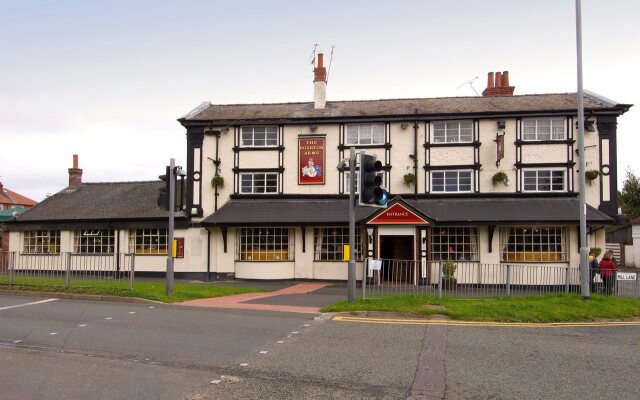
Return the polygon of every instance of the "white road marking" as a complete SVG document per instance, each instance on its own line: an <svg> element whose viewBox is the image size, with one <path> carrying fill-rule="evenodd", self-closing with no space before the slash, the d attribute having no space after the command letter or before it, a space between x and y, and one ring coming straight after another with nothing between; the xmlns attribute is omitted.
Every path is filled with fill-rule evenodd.
<svg viewBox="0 0 640 400"><path fill-rule="evenodd" d="M266 354L269 352L264 350L259 352L261 354Z"/></svg>
<svg viewBox="0 0 640 400"><path fill-rule="evenodd" d="M112 317L106 317L105 320L112 320Z"/></svg>
<svg viewBox="0 0 640 400"><path fill-rule="evenodd" d="M129 314L135 314L135 311L130 311Z"/></svg>
<svg viewBox="0 0 640 400"><path fill-rule="evenodd" d="M310 327L310 324L305 324L302 326L306 327Z"/></svg>
<svg viewBox="0 0 640 400"><path fill-rule="evenodd" d="M280 344L284 343L284 341L282 340L278 340L277 343Z"/></svg>
<svg viewBox="0 0 640 400"><path fill-rule="evenodd" d="M18 344L22 342L22 340L14 340L13 342L14 344Z"/></svg>
<svg viewBox="0 0 640 400"><path fill-rule="evenodd" d="M220 381L222 380L216 379L214 380L213 380L209 383L212 384L216 384L216 385L222 382Z"/></svg>
<svg viewBox="0 0 640 400"><path fill-rule="evenodd" d="M39 304L46 303L58 300L57 298L51 298L49 299L27 303L17 305L2 307L0 307L0 311L10 309L27 306Z"/></svg>
<svg viewBox="0 0 640 400"><path fill-rule="evenodd" d="M77 325L80 327L85 327L88 325L86 323L84 324Z"/></svg>
<svg viewBox="0 0 640 400"><path fill-rule="evenodd" d="M246 367L250 364L246 363L240 363L239 365L242 367Z"/></svg>
<svg viewBox="0 0 640 400"><path fill-rule="evenodd" d="M291 334L297 334L300 332L296 331L292 331Z"/></svg>
<svg viewBox="0 0 640 400"><path fill-rule="evenodd" d="M52 332L48 334L50 335L54 336L52 335L56 335L59 333L55 332Z"/></svg>
<svg viewBox="0 0 640 400"><path fill-rule="evenodd" d="M156 307L152 306L147 307L150 309L154 309Z"/></svg>

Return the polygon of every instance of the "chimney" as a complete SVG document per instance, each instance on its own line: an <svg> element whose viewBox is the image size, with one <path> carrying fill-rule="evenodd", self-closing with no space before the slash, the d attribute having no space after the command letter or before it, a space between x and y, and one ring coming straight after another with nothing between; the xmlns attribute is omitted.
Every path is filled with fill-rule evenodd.
<svg viewBox="0 0 640 400"><path fill-rule="evenodd" d="M73 157L73 168L69 168L68 170L69 176L69 186L80 186L82 182L82 176L83 170L79 168L78 167L78 155L74 154Z"/></svg>
<svg viewBox="0 0 640 400"><path fill-rule="evenodd" d="M513 96L515 88L514 86L509 86L509 71L505 71L501 72L496 72L494 81L494 73L489 71L488 75L488 79L487 88L483 91L482 95L486 97L496 97Z"/></svg>
<svg viewBox="0 0 640 400"><path fill-rule="evenodd" d="M314 69L314 109L324 109L326 105L326 88L327 84L326 79L326 69L323 65L323 53L318 53L318 65Z"/></svg>

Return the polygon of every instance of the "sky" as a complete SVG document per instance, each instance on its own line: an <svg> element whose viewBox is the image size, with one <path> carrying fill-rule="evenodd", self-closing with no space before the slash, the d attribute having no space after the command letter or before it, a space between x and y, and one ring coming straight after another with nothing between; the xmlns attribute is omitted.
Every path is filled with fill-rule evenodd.
<svg viewBox="0 0 640 400"><path fill-rule="evenodd" d="M185 130L176 120L205 100L217 104L313 101L313 75L310 57L315 44L327 54L334 51L327 90L327 100L475 96L468 80L479 93L486 87L487 72L508 70L516 94L576 92L576 53L575 2L570 0L402 1L283 1L63 1L0 0L0 157L0 180L5 187L38 201L66 187L73 154L78 154L84 182L155 180L173 156L178 165L185 165L186 145ZM640 174L639 142L640 120L640 32L635 25L640 14L640 2L633 0L582 0L584 88L621 103L638 104L618 120L618 156L619 188L627 169Z"/></svg>

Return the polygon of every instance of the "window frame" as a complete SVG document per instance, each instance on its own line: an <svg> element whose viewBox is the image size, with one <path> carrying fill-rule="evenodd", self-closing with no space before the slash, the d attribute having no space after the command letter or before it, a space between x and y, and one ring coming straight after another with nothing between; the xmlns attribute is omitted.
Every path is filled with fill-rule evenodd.
<svg viewBox="0 0 640 400"><path fill-rule="evenodd" d="M470 143L474 143L474 124L472 120L452 120L450 121L436 121L431 123L431 143L440 144ZM469 124L471 129L470 136L470 140L462 140L462 123ZM449 140L449 129L448 124L457 124L457 135L455 138L458 140ZM444 124L444 135L443 139L437 139L436 135L436 131L441 129L435 126L440 124Z"/></svg>
<svg viewBox="0 0 640 400"><path fill-rule="evenodd" d="M566 226L541 226L531 225L529 226L517 226L499 227L499 234L500 262L505 263L519 262L526 263L565 263L569 262L568 251L569 253L568 230ZM511 243L511 237L518 239L519 238L524 240ZM545 229L547 239L546 243L543 242ZM556 247L554 251L550 249ZM551 238L555 239L552 243ZM546 251L543 247L547 247ZM548 232L551 230L555 232Z"/></svg>
<svg viewBox="0 0 640 400"><path fill-rule="evenodd" d="M168 239L168 231L164 228L144 228L142 229L132 229L129 233L129 252L138 255L146 256L148 255L157 256L155 255L166 256L168 253L169 246ZM143 251L139 250L139 247L145 248L145 246L149 246L148 250L156 250L154 251ZM138 244L138 238L142 238L142 243ZM153 243L153 238L157 238L156 243ZM150 248L157 245L157 249ZM162 242L161 238L164 238L164 243ZM164 252L162 250L164 245ZM150 243L145 243L147 241Z"/></svg>
<svg viewBox="0 0 640 400"><path fill-rule="evenodd" d="M239 130L239 146L242 148L276 148L280 145L280 141L279 128L277 125L249 125L245 126L241 126ZM256 128L265 128L264 139L264 145L256 145ZM251 129L251 144L245 144L244 136L245 130ZM271 133L275 134L275 144L268 144L269 141L273 141L274 138L269 139L268 136ZM274 128L276 132L268 132L270 128Z"/></svg>
<svg viewBox="0 0 640 400"><path fill-rule="evenodd" d="M239 227L236 231L235 262L295 262L295 229L290 227L264 226L266 227ZM259 259L254 259L257 252ZM286 229L286 236L282 233ZM287 238L285 244L283 237ZM280 238L279 242L278 244L276 238ZM271 239L274 243L268 243ZM269 249L270 244L274 247ZM286 258L282 258L286 253Z"/></svg>
<svg viewBox="0 0 640 400"><path fill-rule="evenodd" d="M475 175L473 169L453 169L451 170L432 170L429 175L430 179L430 193L441 193L445 194L450 193L474 193L475 181L474 183ZM456 185L458 190L454 191L447 191L446 188L447 173L456 173L457 182ZM469 173L469 177L470 181L469 186L469 190L460 190L460 173ZM443 172L443 190L434 190L434 174Z"/></svg>
<svg viewBox="0 0 640 400"><path fill-rule="evenodd" d="M345 124L344 133L345 146L365 146L370 145L374 146L386 144L386 123L356 123L354 124ZM370 135L370 143L363 143L363 135L362 128L365 126L371 126ZM377 134L374 134L374 126L382 127L382 134L381 141L377 142L373 141ZM357 129L355 133L357 136L357 141L355 142L350 141L350 129L354 127ZM375 132L379 134L381 132Z"/></svg>
<svg viewBox="0 0 640 400"><path fill-rule="evenodd" d="M479 236L477 227L451 226L440 226L432 228L431 235L431 260L435 261L476 262L480 262L479 253ZM440 250L436 251L436 246L440 246ZM446 252L442 250L444 247L448 248ZM442 256L447 253L446 259ZM469 255L465 260L464 255ZM461 246L462 250L458 250ZM454 255L452 259L451 254Z"/></svg>
<svg viewBox="0 0 640 400"><path fill-rule="evenodd" d="M350 194L350 170L345 170L343 176L343 182L344 186L343 191L344 194ZM356 169L355 174L355 195L359 195L359 171L360 170Z"/></svg>
<svg viewBox="0 0 640 400"><path fill-rule="evenodd" d="M525 118L521 120L521 137L522 141L528 142L551 141L562 141L567 140L568 135L567 122L567 117L540 117L538 118ZM549 138L540 138L541 135L547 135L544 133L539 132L539 123L543 121L549 121ZM559 122L563 129L563 135L561 138L557 137L554 138L554 121ZM535 122L535 126L533 126L534 132L532 133L526 133L525 129L530 128L525 126L525 124L531 122ZM535 138L527 138L527 135L533 135Z"/></svg>
<svg viewBox="0 0 640 400"><path fill-rule="evenodd" d="M522 191L529 193L540 193L563 192L567 192L567 173L566 169L562 168L522 168ZM527 190L525 180L526 180L525 173L536 172L536 190L528 189ZM549 171L549 190L539 190L540 184L540 172L546 172ZM562 189L554 189L553 176L553 172L562 172Z"/></svg>
<svg viewBox="0 0 640 400"><path fill-rule="evenodd" d="M239 178L238 194L263 194L267 195L272 194L278 194L280 186L280 172L238 172ZM275 175L276 180L275 187L275 191L267 191L267 175ZM262 192L256 191L256 175L263 175L264 183L264 191ZM251 191L247 192L243 191L243 176L251 176Z"/></svg>
<svg viewBox="0 0 640 400"><path fill-rule="evenodd" d="M74 231L74 254L82 255L91 254L114 254L115 252L116 237L114 229L83 229ZM104 247L107 247L107 250L112 249L110 251L95 251L97 247L104 250ZM98 239L100 243L96 244L96 239ZM86 239L84 244L82 239ZM93 252L88 250L93 249Z"/></svg>
<svg viewBox="0 0 640 400"><path fill-rule="evenodd" d="M314 248L313 262L342 262L344 259L344 245L349 243L349 228L344 226L332 226L328 227L318 227L314 228ZM355 261L362 261L362 247L361 232L356 229L355 248ZM329 250L329 246L334 246L333 250ZM342 248L338 250L338 246L342 246ZM330 231L335 229L335 232ZM332 240L327 240L328 237ZM321 242L318 241L322 238Z"/></svg>
<svg viewBox="0 0 640 400"><path fill-rule="evenodd" d="M23 237L22 250L22 254L37 255L58 255L61 253L60 242L60 230L33 230L29 231L25 231ZM45 244L45 240L50 241ZM34 241L31 243L27 243L30 241ZM53 243L49 242L53 240ZM45 246L47 249L45 252Z"/></svg>

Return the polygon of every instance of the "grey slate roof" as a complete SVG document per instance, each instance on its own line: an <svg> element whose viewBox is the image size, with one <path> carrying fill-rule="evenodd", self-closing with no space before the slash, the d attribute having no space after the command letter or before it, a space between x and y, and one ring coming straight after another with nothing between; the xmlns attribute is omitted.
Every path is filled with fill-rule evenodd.
<svg viewBox="0 0 640 400"><path fill-rule="evenodd" d="M184 121L208 121L267 120L271 119L282 120L334 118L343 118L426 115L473 114L479 113L490 114L565 111L575 111L577 107L576 93L563 93L559 94L545 94L496 97L456 97L351 101L327 101L325 109L314 109L313 102L290 103L214 105L204 102L180 119ZM584 105L586 110L615 110L620 113L625 112L631 105L617 104L596 94L586 93Z"/></svg>
<svg viewBox="0 0 640 400"><path fill-rule="evenodd" d="M451 223L456 224L523 223L578 223L579 201L575 198L448 198L446 199L422 199L414 200L402 199L409 205L422 213L437 224ZM232 199L216 212L203 220L202 225L238 226L275 224L280 225L313 224L346 224L348 220L348 199ZM589 206L587 216L589 223L613 223L609 216ZM362 221L379 210L374 208L356 207L356 221Z"/></svg>
<svg viewBox="0 0 640 400"><path fill-rule="evenodd" d="M157 181L100 183L84 183L77 187L68 187L43 201L17 218L17 223L52 221L112 220L149 219L168 218L168 212L160 209L157 205L158 190L164 185L163 181Z"/></svg>

